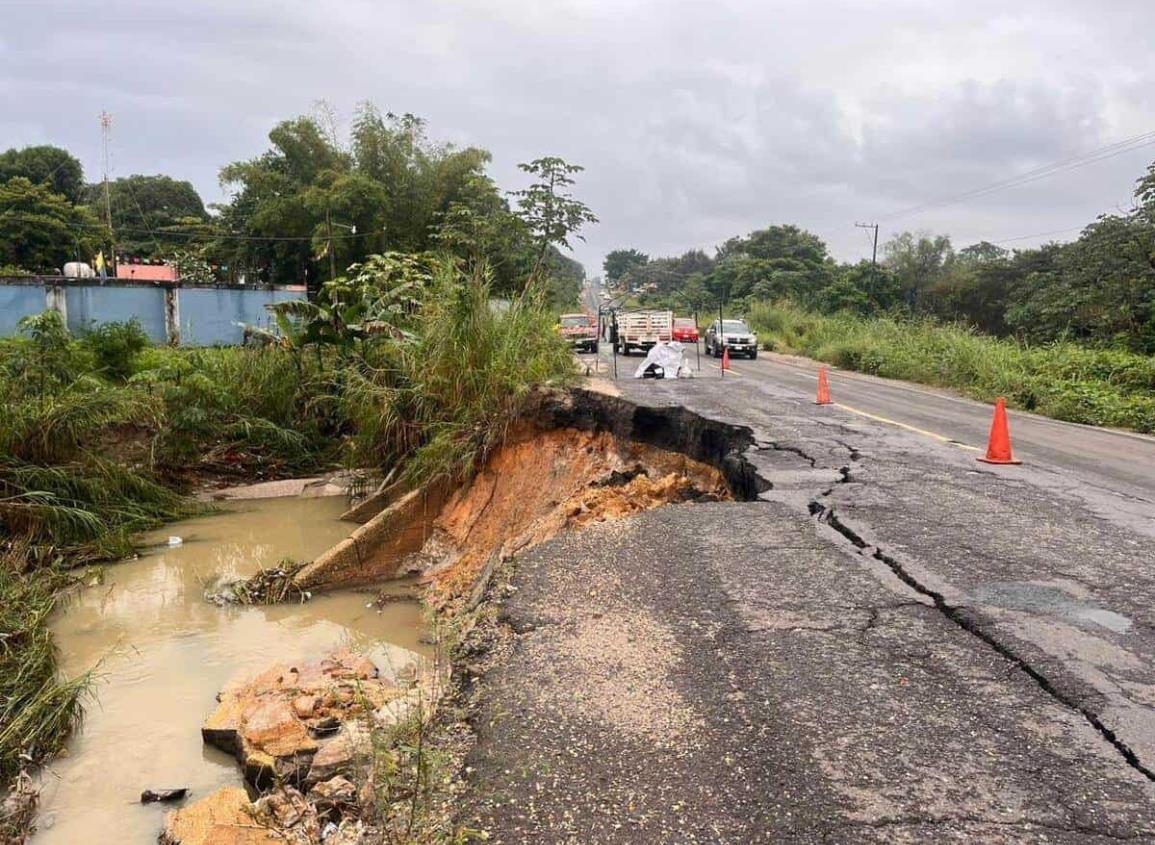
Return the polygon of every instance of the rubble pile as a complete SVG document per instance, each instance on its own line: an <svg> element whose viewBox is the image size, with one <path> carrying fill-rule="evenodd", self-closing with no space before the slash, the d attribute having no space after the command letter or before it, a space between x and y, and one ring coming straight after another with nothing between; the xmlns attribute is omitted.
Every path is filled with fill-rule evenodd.
<svg viewBox="0 0 1155 845"><path fill-rule="evenodd" d="M255 677L230 684L219 694L217 707L202 725L203 741L236 756L246 780L261 796L252 802L245 788L228 787L167 815L161 845L269 845L273 843L345 845L362 842L373 807L372 773L374 728L389 728L417 714L424 716L431 700L428 680L402 687L383 678L369 658L344 650L315 663L295 665L278 664Z"/></svg>

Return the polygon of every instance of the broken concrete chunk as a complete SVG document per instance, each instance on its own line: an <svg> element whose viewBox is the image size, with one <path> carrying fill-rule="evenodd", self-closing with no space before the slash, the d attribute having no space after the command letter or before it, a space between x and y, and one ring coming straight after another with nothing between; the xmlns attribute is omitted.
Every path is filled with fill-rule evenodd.
<svg viewBox="0 0 1155 845"><path fill-rule="evenodd" d="M203 741L237 756L249 781L258 786L280 781L296 784L304 783L320 746L318 738L337 732L356 715L373 711L404 692L381 678L378 669L370 659L346 650L333 654L318 662L295 665L279 664L249 680L230 683L219 696L219 704L202 726ZM327 752L328 764L323 763L318 772L339 773L338 747ZM326 777L309 777L310 784Z"/></svg>
<svg viewBox="0 0 1155 845"><path fill-rule="evenodd" d="M284 845L285 840L259 822L256 809L250 802L244 789L237 787L225 787L194 803L166 815L164 829L159 839L160 845Z"/></svg>

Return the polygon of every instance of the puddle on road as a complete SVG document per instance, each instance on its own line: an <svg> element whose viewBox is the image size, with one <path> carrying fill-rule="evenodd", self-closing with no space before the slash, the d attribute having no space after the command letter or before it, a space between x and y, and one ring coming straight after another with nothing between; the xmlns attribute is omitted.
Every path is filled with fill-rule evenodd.
<svg viewBox="0 0 1155 845"><path fill-rule="evenodd" d="M1089 602L1080 601L1069 593L1056 587L1027 583L1002 583L984 586L975 591L970 597L977 602L1006 609L1019 610L1056 615L1079 621L1092 623L1117 633L1126 633L1133 625L1128 617Z"/></svg>
<svg viewBox="0 0 1155 845"><path fill-rule="evenodd" d="M170 534L184 537L184 545L157 549L136 560L108 566L102 585L84 588L59 611L52 626L66 675L74 675L101 661L100 675L81 730L43 776L41 807L34 845L126 845L156 842L167 806L138 804L142 790L189 786L193 801L224 785L241 785L241 776L234 758L202 744L199 725L212 710L217 692L234 674L260 671L279 660L313 660L344 644L370 655L385 675L394 674L431 653L421 642L421 610L415 602L390 602L379 612L367 593L343 592L321 595L306 604L221 608L204 601L205 584L216 576L244 576L287 557L309 560L349 534L352 526L336 519L346 506L345 498L274 499L229 505L227 512L168 526L148 539L163 542Z"/></svg>

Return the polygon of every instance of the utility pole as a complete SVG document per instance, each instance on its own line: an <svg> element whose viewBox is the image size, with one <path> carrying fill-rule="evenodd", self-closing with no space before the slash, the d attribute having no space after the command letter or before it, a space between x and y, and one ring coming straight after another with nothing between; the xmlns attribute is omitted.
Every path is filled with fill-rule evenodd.
<svg viewBox="0 0 1155 845"><path fill-rule="evenodd" d="M869 224L856 222L854 227L865 229L873 229L873 238L871 268L871 287L870 294L873 299L877 293L877 253L879 226L878 223Z"/></svg>
<svg viewBox="0 0 1155 845"><path fill-rule="evenodd" d="M109 178L109 157L112 116L105 111L101 111L100 121L102 136L102 154L103 190L106 218L106 223L111 239L109 260L115 269L115 242L112 224Z"/></svg>
<svg viewBox="0 0 1155 845"><path fill-rule="evenodd" d="M855 227L865 229L873 229L872 264L872 273L877 264L877 252L879 225L878 223L869 224L861 223L855 223Z"/></svg>

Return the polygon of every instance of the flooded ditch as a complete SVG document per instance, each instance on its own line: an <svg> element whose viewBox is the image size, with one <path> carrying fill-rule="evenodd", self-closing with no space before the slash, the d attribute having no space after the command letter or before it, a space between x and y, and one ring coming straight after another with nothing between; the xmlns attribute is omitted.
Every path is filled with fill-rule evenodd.
<svg viewBox="0 0 1155 845"><path fill-rule="evenodd" d="M215 697L231 678L258 673L277 661L315 660L345 645L370 657L388 678L431 653L422 642L422 610L416 602L402 601L370 606L374 594L344 590L318 595L307 603L252 607L218 607L204 600L205 588L217 577L245 577L286 557L308 561L347 536L352 526L337 519L347 506L346 498L286 498L230 503L220 513L166 527L147 540L163 544L171 534L183 538L181 546L158 546L137 559L108 566L101 583L84 587L63 604L52 625L66 674L73 675L100 665L83 726L69 744L67 754L56 759L42 775L41 805L34 845L155 843L169 805L138 803L143 790L188 787L193 801L223 786L241 784L236 759L203 743L198 728L214 706Z"/></svg>
<svg viewBox="0 0 1155 845"><path fill-rule="evenodd" d="M263 499L229 503L221 513L165 527L146 555L106 568L102 581L82 588L63 605L52 625L66 675L99 666L94 700L69 749L44 771L36 845L156 842L182 843L320 842L340 833L342 843L371 841L380 819L371 804L375 754L365 731L390 728L436 704L442 675L424 638L422 609L416 601L373 601L381 586L412 598L418 589L447 615L467 611L479 602L497 564L560 533L672 504L754 498L765 485L742 455L751 442L750 431L707 421L680 408L646 409L616 398L575 391L545 394L469 481L462 486L386 484L356 510L360 528L340 519L348 504L345 497ZM204 597L222 581L244 578L289 558L307 565L286 570L298 594L309 593L310 601L266 606L215 605ZM189 789L179 813L164 804L140 804L144 790Z"/></svg>

